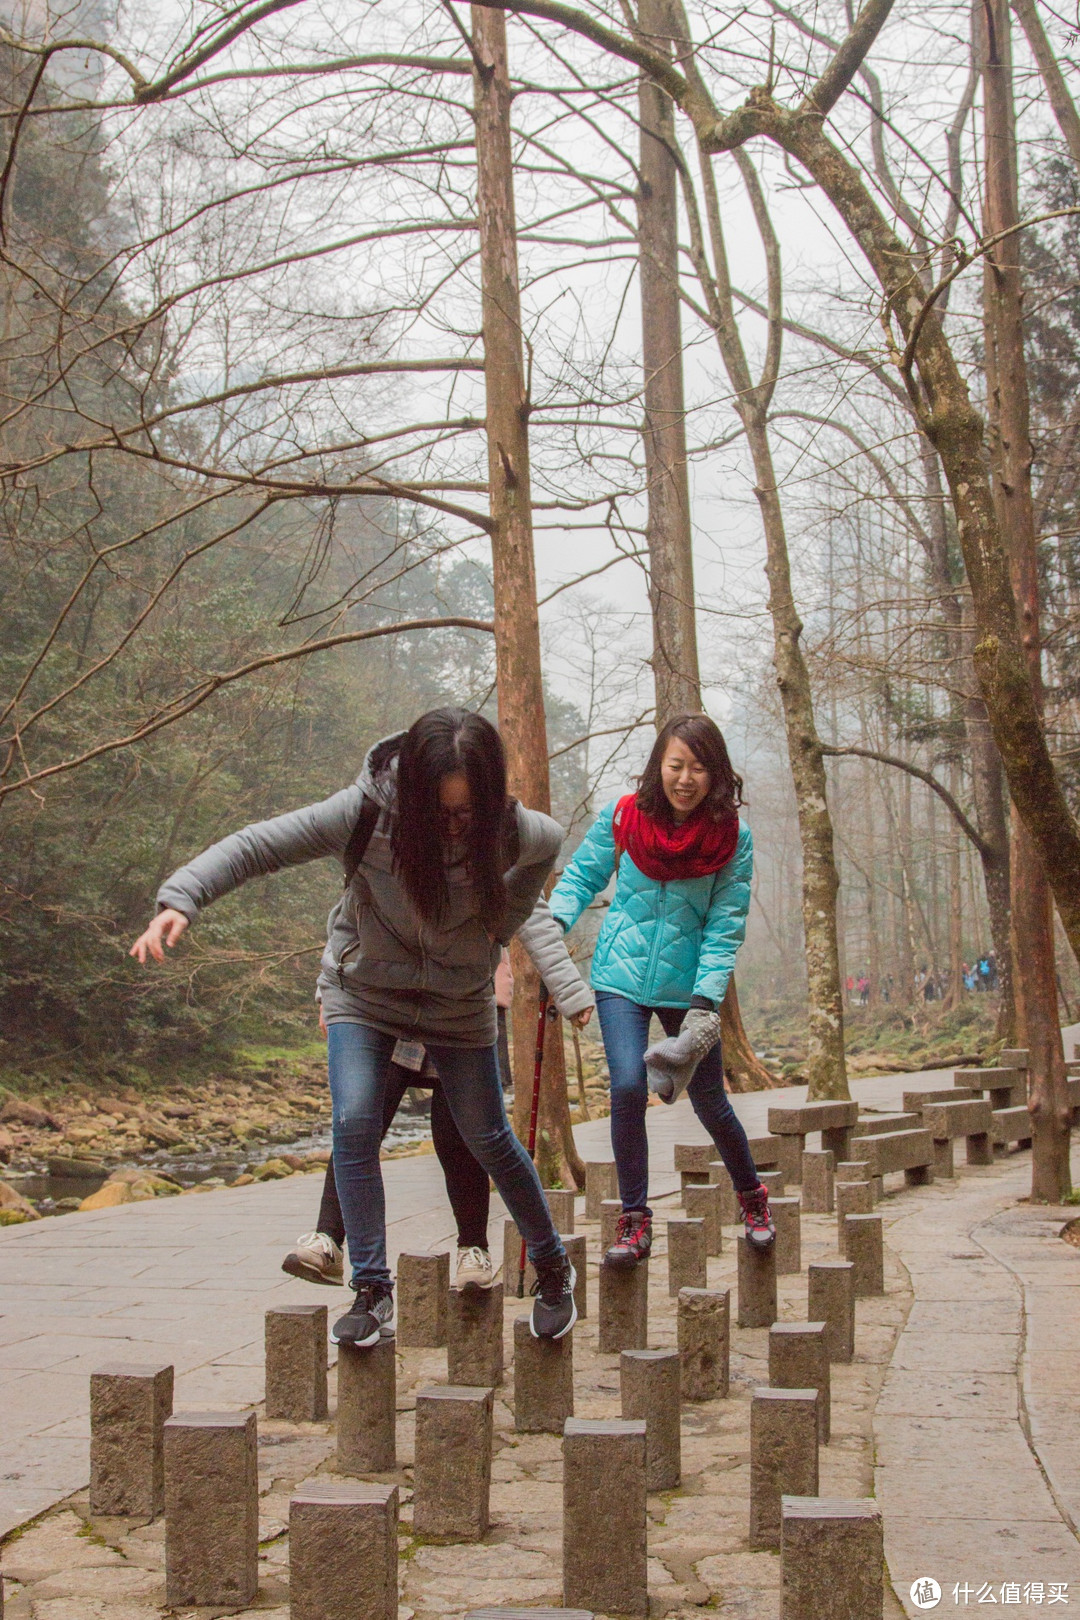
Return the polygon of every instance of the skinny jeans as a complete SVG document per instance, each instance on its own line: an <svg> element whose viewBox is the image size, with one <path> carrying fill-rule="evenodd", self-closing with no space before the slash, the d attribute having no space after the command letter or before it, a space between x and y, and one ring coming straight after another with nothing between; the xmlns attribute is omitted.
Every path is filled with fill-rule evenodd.
<svg viewBox="0 0 1080 1620"><path fill-rule="evenodd" d="M333 1109L333 1157L352 1270L352 1285L389 1284L385 1228L385 1197L379 1155L395 1037L363 1023L331 1023L328 1036L329 1077ZM527 1252L535 1264L563 1258L566 1253L553 1224L535 1167L508 1124L503 1101L496 1047L458 1048L424 1042L436 1072L450 1113L467 1147L492 1180L526 1241Z"/></svg>
<svg viewBox="0 0 1080 1620"><path fill-rule="evenodd" d="M596 991L597 1013L610 1075L611 1097L611 1137L623 1210L648 1210L648 1143L645 1123L648 1091L644 1054L649 1044L650 1019L655 1013L668 1037L678 1034L688 1009L643 1006L613 992ZM718 1042L699 1064L687 1091L694 1111L712 1139L737 1191L748 1192L760 1184L744 1128L731 1107L724 1085L721 1047Z"/></svg>

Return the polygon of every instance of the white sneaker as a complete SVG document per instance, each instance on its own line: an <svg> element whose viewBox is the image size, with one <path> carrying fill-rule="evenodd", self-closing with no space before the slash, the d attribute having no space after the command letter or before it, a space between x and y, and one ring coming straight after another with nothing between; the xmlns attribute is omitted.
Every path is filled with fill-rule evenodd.
<svg viewBox="0 0 1080 1620"><path fill-rule="evenodd" d="M477 1246L458 1248L456 1271L456 1285L459 1290L479 1291L491 1289L496 1275L489 1250Z"/></svg>
<svg viewBox="0 0 1080 1620"><path fill-rule="evenodd" d="M318 1231L298 1237L295 1248L282 1261L282 1270L289 1274L310 1282L339 1287L343 1282L343 1251L334 1239L327 1234Z"/></svg>

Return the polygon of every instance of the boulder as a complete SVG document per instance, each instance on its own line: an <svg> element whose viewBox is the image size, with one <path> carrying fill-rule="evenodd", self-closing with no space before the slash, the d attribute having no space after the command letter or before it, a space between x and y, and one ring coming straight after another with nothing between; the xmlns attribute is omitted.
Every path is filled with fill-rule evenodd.
<svg viewBox="0 0 1080 1620"><path fill-rule="evenodd" d="M257 1181L264 1181L288 1177L294 1173L293 1169L281 1158L271 1158L259 1166L253 1173L253 1178Z"/></svg>
<svg viewBox="0 0 1080 1620"><path fill-rule="evenodd" d="M5 1212L18 1215L23 1220L35 1220L41 1218L39 1213L35 1206L13 1187L7 1183L0 1181L0 1213Z"/></svg>
<svg viewBox="0 0 1080 1620"><path fill-rule="evenodd" d="M81 1157L55 1155L49 1157L47 1162L49 1174L54 1177L61 1178L90 1179L107 1175L107 1167L98 1160Z"/></svg>
<svg viewBox="0 0 1080 1620"><path fill-rule="evenodd" d="M81 1200L79 1210L91 1210L115 1207L133 1201L133 1189L126 1181L108 1181L94 1193Z"/></svg>
<svg viewBox="0 0 1080 1620"><path fill-rule="evenodd" d="M14 1097L8 1097L0 1111L0 1121L20 1124L32 1128L47 1128L58 1130L62 1128L60 1123L55 1117L36 1105Z"/></svg>
<svg viewBox="0 0 1080 1620"><path fill-rule="evenodd" d="M143 1135L151 1141L162 1147L175 1147L184 1141L183 1133L175 1127L162 1120L152 1118L148 1118L140 1127Z"/></svg>

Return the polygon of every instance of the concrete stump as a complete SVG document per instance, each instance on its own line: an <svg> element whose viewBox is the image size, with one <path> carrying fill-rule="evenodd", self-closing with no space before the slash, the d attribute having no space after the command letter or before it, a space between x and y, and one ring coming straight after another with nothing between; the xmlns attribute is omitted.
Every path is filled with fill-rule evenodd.
<svg viewBox="0 0 1080 1620"><path fill-rule="evenodd" d="M847 1259L845 1222L849 1214L871 1214L873 1207L873 1202L870 1183L865 1181L837 1182L835 1186L835 1196L838 1238L838 1247L841 1255Z"/></svg>
<svg viewBox="0 0 1080 1620"><path fill-rule="evenodd" d="M786 1184L783 1170L767 1170L759 1172L759 1180L761 1185L765 1187L768 1192L770 1200L784 1196ZM738 1218L741 1219L741 1207Z"/></svg>
<svg viewBox="0 0 1080 1620"><path fill-rule="evenodd" d="M574 1267L576 1279L573 1292L579 1320L585 1320L587 1315L587 1240L584 1234L563 1236L564 1248Z"/></svg>
<svg viewBox="0 0 1080 1620"><path fill-rule="evenodd" d="M600 1206L602 1201L613 1199L617 1196L617 1173L614 1161L592 1161L586 1163L586 1220L598 1221L600 1217Z"/></svg>
<svg viewBox="0 0 1080 1620"><path fill-rule="evenodd" d="M272 1308L265 1313L264 1337L265 1349L265 1405L267 1418L299 1422L323 1421L328 1415L327 1389L327 1306L297 1304Z"/></svg>
<svg viewBox="0 0 1080 1620"><path fill-rule="evenodd" d="M530 1315L517 1317L514 1326L514 1402L515 1430L527 1433L562 1433L565 1421L574 1414L573 1331L557 1341L534 1339L530 1329Z"/></svg>
<svg viewBox="0 0 1080 1620"><path fill-rule="evenodd" d="M666 1226L668 1253L668 1297L676 1297L682 1287L707 1287L707 1246L704 1220L684 1219L667 1221Z"/></svg>
<svg viewBox="0 0 1080 1620"><path fill-rule="evenodd" d="M701 1401L727 1397L729 1386L730 1334L730 1294L728 1290L719 1291L685 1288L678 1295L677 1335L681 1366L681 1388L683 1401Z"/></svg>
<svg viewBox="0 0 1080 1620"><path fill-rule="evenodd" d="M796 1390L757 1389L753 1392L751 1408L751 1490L749 1543L752 1550L779 1548L781 1536L781 1496L788 1495L817 1496L818 1487L817 1391L812 1389Z"/></svg>
<svg viewBox="0 0 1080 1620"><path fill-rule="evenodd" d="M342 1343L338 1347L337 1434L337 1465L340 1472L349 1475L390 1472L396 1468L396 1340L389 1336L364 1349Z"/></svg>
<svg viewBox="0 0 1080 1620"><path fill-rule="evenodd" d="M414 1480L414 1530L421 1535L440 1536L459 1541L479 1541L488 1529L494 1389L450 1385L429 1387L417 1392Z"/></svg>
<svg viewBox="0 0 1080 1620"><path fill-rule="evenodd" d="M684 1196L684 1205L688 1219L703 1221L705 1229L706 1253L710 1256L719 1256L722 1251L722 1222L721 1189L716 1183L703 1186L688 1187Z"/></svg>
<svg viewBox="0 0 1080 1620"><path fill-rule="evenodd" d="M164 1508L163 1425L172 1412L174 1375L172 1366L111 1363L90 1374L91 1468L90 1507L93 1514L153 1518Z"/></svg>
<svg viewBox="0 0 1080 1620"><path fill-rule="evenodd" d="M721 1219L723 1225L735 1225L741 1222L741 1211L733 1184L725 1166L721 1160L713 1160L709 1166L710 1184L715 1185L719 1188Z"/></svg>
<svg viewBox="0 0 1080 1620"><path fill-rule="evenodd" d="M799 1198L783 1197L770 1200L770 1210L776 1229L775 1256L777 1275L795 1275L801 1271L801 1204Z"/></svg>
<svg viewBox="0 0 1080 1620"><path fill-rule="evenodd" d="M453 1287L448 1294L448 1381L455 1385L473 1385L485 1388L496 1387L503 1383L503 1285L498 1283L486 1290L460 1291ZM516 1270L513 1284L516 1290Z"/></svg>
<svg viewBox="0 0 1080 1620"><path fill-rule="evenodd" d="M777 1276L775 1245L763 1250L752 1247L743 1234L737 1239L738 1275L737 1324L744 1328L769 1327L777 1318Z"/></svg>
<svg viewBox="0 0 1080 1620"><path fill-rule="evenodd" d="M397 1307L397 1340L403 1348L439 1348L447 1343L447 1296L450 1284L450 1256L448 1252L434 1253L406 1251L398 1255L396 1281Z"/></svg>
<svg viewBox="0 0 1080 1620"><path fill-rule="evenodd" d="M471 1611L465 1616L465 1620L596 1620L592 1612L577 1609L557 1608L537 1608L499 1607Z"/></svg>
<svg viewBox="0 0 1080 1620"><path fill-rule="evenodd" d="M572 1419L565 1424L563 1446L563 1601L568 1609L578 1605L607 1613L645 1617L648 1612L647 1571L646 1423L638 1421Z"/></svg>
<svg viewBox="0 0 1080 1620"><path fill-rule="evenodd" d="M556 1231L562 1236L574 1234L576 1191L559 1189L545 1189L544 1194Z"/></svg>
<svg viewBox="0 0 1080 1620"><path fill-rule="evenodd" d="M845 1218L845 1254L853 1264L853 1285L856 1298L884 1294L883 1259L883 1228L881 1216L872 1214L851 1214Z"/></svg>
<svg viewBox="0 0 1080 1620"><path fill-rule="evenodd" d="M508 1218L504 1223L503 1260L503 1286L506 1297L516 1296L519 1274L521 1243L521 1236L514 1221ZM526 1254L524 1282L524 1297L528 1297L536 1277L535 1269Z"/></svg>
<svg viewBox="0 0 1080 1620"><path fill-rule="evenodd" d="M681 1478L681 1434L680 1411L681 1394L680 1357L676 1350L654 1349L623 1351L620 1360L621 1415L625 1419L644 1419L646 1426L646 1488L651 1492L675 1489Z"/></svg>
<svg viewBox="0 0 1080 1620"><path fill-rule="evenodd" d="M827 1260L811 1263L808 1268L808 1320L823 1321L829 1360L848 1364L853 1359L855 1318L854 1268L850 1260Z"/></svg>
<svg viewBox="0 0 1080 1620"><path fill-rule="evenodd" d="M831 1384L826 1325L819 1320L805 1323L776 1323L770 1328L769 1349L769 1382L773 1389L816 1389L818 1393L817 1411L819 1444L829 1444L831 1431Z"/></svg>
<svg viewBox="0 0 1080 1620"><path fill-rule="evenodd" d="M934 1157L934 1176L952 1180L955 1176L955 1167L953 1139L934 1139L933 1143Z"/></svg>
<svg viewBox="0 0 1080 1620"><path fill-rule="evenodd" d="M645 1349L648 1337L648 1261L643 1261L627 1271L601 1265L600 1272L598 1348L601 1354L618 1353L625 1349Z"/></svg>
<svg viewBox="0 0 1080 1620"><path fill-rule="evenodd" d="M883 1530L880 1509L872 1499L843 1500L785 1494L781 1508L781 1620L883 1620Z"/></svg>
<svg viewBox="0 0 1080 1620"><path fill-rule="evenodd" d="M777 1167L788 1184L799 1184L801 1180L804 1137L800 1135L783 1134L778 1137L779 1146L778 1150Z"/></svg>
<svg viewBox="0 0 1080 1620"><path fill-rule="evenodd" d="M298 1487L289 1504L289 1599L291 1620L353 1620L360 1614L367 1620L398 1620L398 1487L393 1485L315 1479Z"/></svg>
<svg viewBox="0 0 1080 1620"><path fill-rule="evenodd" d="M980 1166L992 1164L994 1160L994 1145L988 1135L974 1134L965 1138L965 1161L968 1166Z"/></svg>
<svg viewBox="0 0 1080 1620"><path fill-rule="evenodd" d="M802 1205L807 1213L831 1213L834 1208L834 1155L827 1151L817 1152L803 1151Z"/></svg>
<svg viewBox="0 0 1080 1620"><path fill-rule="evenodd" d="M621 1199L615 1198L602 1201L599 1216L601 1228L600 1241L601 1257L616 1242L618 1220L622 1213Z"/></svg>
<svg viewBox="0 0 1080 1620"><path fill-rule="evenodd" d="M164 1424L166 1603L175 1608L200 1605L244 1608L253 1602L258 1585L258 1503L257 1430L255 1413L209 1412L170 1417Z"/></svg>

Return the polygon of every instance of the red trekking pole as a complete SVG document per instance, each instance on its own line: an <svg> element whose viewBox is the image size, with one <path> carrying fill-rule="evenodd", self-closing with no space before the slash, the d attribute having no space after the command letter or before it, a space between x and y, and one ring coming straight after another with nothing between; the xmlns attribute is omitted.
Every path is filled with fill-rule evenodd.
<svg viewBox="0 0 1080 1620"><path fill-rule="evenodd" d="M534 1075L528 1142L529 1159L535 1160L536 1137L546 1031L549 1009L549 993L546 986L541 981L539 1001L539 1014L535 1052ZM524 1298L524 1281L527 1255L526 1242L522 1237L520 1249L517 1295L519 1299Z"/></svg>

